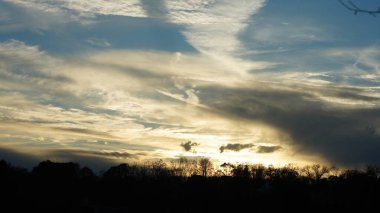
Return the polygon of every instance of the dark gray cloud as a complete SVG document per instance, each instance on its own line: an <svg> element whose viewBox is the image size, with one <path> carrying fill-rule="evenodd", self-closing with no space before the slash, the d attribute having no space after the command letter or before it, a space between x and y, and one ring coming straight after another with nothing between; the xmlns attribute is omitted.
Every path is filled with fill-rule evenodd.
<svg viewBox="0 0 380 213"><path fill-rule="evenodd" d="M29 169L31 169L38 164L41 160L36 157L31 155L27 155L16 151L4 148L0 148L0 160L4 160L11 163L12 165Z"/></svg>
<svg viewBox="0 0 380 213"><path fill-rule="evenodd" d="M348 166L352 166L366 164L380 164L380 135L376 134L376 130L379 126L380 108L375 105L368 107L337 106L321 100L315 94L325 94L329 91L337 98L345 98L349 101L363 101L362 95L354 95L364 92L360 89L347 87L348 88L308 88L308 87L289 90L272 89L268 86L259 85L263 88L249 89L230 89L214 87L203 88L201 94L203 103L228 116L239 119L249 120L253 122L263 123L283 132L290 136L292 145L295 149L295 153L306 154L321 157L333 164Z"/></svg>
<svg viewBox="0 0 380 213"><path fill-rule="evenodd" d="M9 162L13 165L22 167L30 170L34 167L38 165L39 162L47 160L51 160L57 162L73 162L78 163L83 166L87 166L96 171L101 171L107 169L112 166L118 163L110 159L106 158L100 153L91 151L71 150L60 150L58 149L54 150L50 150L46 153L42 153L38 155L31 154L19 152L10 149L4 148L0 148L0 158Z"/></svg>
<svg viewBox="0 0 380 213"><path fill-rule="evenodd" d="M180 144L182 145L179 145L185 149L185 151L191 151L193 148L194 147L199 145L199 143L189 141L185 143Z"/></svg>
<svg viewBox="0 0 380 213"><path fill-rule="evenodd" d="M280 146L258 146L256 152L259 153L272 153L280 150L284 148Z"/></svg>
<svg viewBox="0 0 380 213"><path fill-rule="evenodd" d="M238 152L243 149L246 149L254 147L254 144L239 144L237 143L233 144L228 144L219 148L221 154L222 153L226 150L228 150Z"/></svg>
<svg viewBox="0 0 380 213"><path fill-rule="evenodd" d="M46 158L40 160L49 160L59 162L73 162L78 163L83 166L86 166L97 171L101 171L109 168L109 167L119 163L111 158L131 158L136 155L129 154L126 152L108 152L108 153L100 151L84 150L62 149L55 150L50 150L40 158Z"/></svg>

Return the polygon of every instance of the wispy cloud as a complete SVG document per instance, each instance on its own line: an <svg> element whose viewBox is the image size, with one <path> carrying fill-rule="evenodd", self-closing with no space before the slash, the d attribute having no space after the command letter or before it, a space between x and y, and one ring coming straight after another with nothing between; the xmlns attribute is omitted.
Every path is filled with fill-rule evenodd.
<svg viewBox="0 0 380 213"><path fill-rule="evenodd" d="M242 161L267 157L261 153L270 153L280 150L275 146L267 146L255 149L264 139L272 144L280 144L283 148L281 152L276 152L284 159L302 158L305 154L313 154L339 164L349 164L367 162L378 162L377 127L379 97L373 88L350 85L339 85L297 82L286 78L281 81L270 75L256 75L250 79L234 75L224 66L199 54L181 54L152 51L109 51L67 57L52 56L35 46L14 40L0 43L1 70L0 87L0 134L3 147L27 147L36 150L48 147L54 149L86 148L90 152L96 152L98 157L117 160L144 151L147 155L138 155L139 159L162 157L169 158L183 154L179 143L185 141L196 141L203 145L197 146L197 155L213 157L223 160L233 155ZM98 141L108 141L106 145L91 146L77 142L85 140ZM337 101L342 99L353 102L365 101L366 105L361 104L348 106ZM235 152L253 147L253 152ZM226 75L215 75L215 68ZM367 126L373 127L370 135ZM342 147L347 142L349 147ZM225 153L220 155L219 150Z"/></svg>
<svg viewBox="0 0 380 213"><path fill-rule="evenodd" d="M215 68L222 72L228 69L199 55L177 54L162 52L130 51L113 51L75 56L76 59L54 57L43 51L37 46L31 46L19 41L13 40L0 44L1 48L5 50L2 57L9 59L1 61L3 68L1 72L9 77L1 79L0 131L2 146L9 147L28 148L36 150L48 147L52 149L86 149L90 152L107 151L107 153L133 153L144 150L148 155L139 155L140 159L159 157L169 158L181 154L178 144L181 140L201 141L202 145L196 148L199 155L208 155L218 152L218 148L223 144L234 141L238 135L239 140L247 140L252 136L251 123L243 126L236 125L238 121L220 115L213 109L206 107L208 100L200 97L203 91L198 91L199 86L218 85L223 88L236 87L241 80L228 73L215 77ZM105 141L108 143L89 145L78 141ZM20 76L20 69L27 69L24 74ZM104 154L103 157L114 159L111 155ZM171 91L167 95L158 91ZM43 79L53 79L58 76L56 81ZM35 85L40 81L47 83ZM194 69L202 72L194 73Z"/></svg>
<svg viewBox="0 0 380 213"><path fill-rule="evenodd" d="M257 24L257 28L253 27L249 29L247 33L250 37L249 39L253 41L254 45L258 46L263 45L272 47L275 46L296 46L302 43L318 42L329 41L333 40L333 35L332 37L331 32L316 23L313 23L313 21L307 20L289 20L292 22L288 22L282 21L278 17L274 18L267 18L262 24ZM255 29L260 28L260 31Z"/></svg>
<svg viewBox="0 0 380 213"><path fill-rule="evenodd" d="M217 59L222 63L227 59L234 65L228 64L230 69L249 68L247 67L239 67L239 60L237 56L238 55L244 54L244 49L238 38L238 34L246 28L251 16L264 6L264 0L236 1L224 1L226 0L212 1L199 0L197 1L168 1L167 3L170 13L170 19L175 23L182 24L186 27L183 33L191 44L198 50L203 53Z"/></svg>
<svg viewBox="0 0 380 213"><path fill-rule="evenodd" d="M182 101L186 103L192 104L200 106L199 101L199 99L195 93L196 92L192 89L188 89L184 91L186 95L177 94L173 94L159 90L156 91L162 94L177 100Z"/></svg>
<svg viewBox="0 0 380 213"><path fill-rule="evenodd" d="M132 17L147 17L159 19L166 22L177 24L183 28L182 34L186 37L187 42L200 52L218 61L236 72L244 73L246 70L262 68L263 67L257 67L257 63L252 63L249 61L243 60L239 57L245 54L246 50L239 39L239 34L250 24L251 16L256 13L264 6L265 0L232 1L222 0L194 0L190 1L180 0L145 1L141 0L124 1L114 0L110 1L92 0L83 2L69 0L45 1L7 0L7 1L27 8L38 9L48 13L57 13L68 14L75 19L81 21L85 22L98 15L114 15ZM94 43L91 39L89 42Z"/></svg>
<svg viewBox="0 0 380 213"><path fill-rule="evenodd" d="M379 45L374 45L369 47L349 48L333 48L328 50L324 52L325 56L333 60L345 61L346 62L342 70L349 74L361 74L365 73L372 74L380 74L380 65L379 60L380 56Z"/></svg>
<svg viewBox="0 0 380 213"><path fill-rule="evenodd" d="M5 0L8 2L14 3L26 7L42 10L48 12L54 13L63 11L70 10L77 13L77 15L82 16L107 15L118 15L136 17L146 17L145 13L141 6L140 0L134 0L124 1L116 0L108 1L94 0L84 1L86 2L71 0L43 1L33 0L29 1L27 0Z"/></svg>
<svg viewBox="0 0 380 213"><path fill-rule="evenodd" d="M111 47L111 43L104 39L94 38L90 38L85 41L91 45L98 47Z"/></svg>

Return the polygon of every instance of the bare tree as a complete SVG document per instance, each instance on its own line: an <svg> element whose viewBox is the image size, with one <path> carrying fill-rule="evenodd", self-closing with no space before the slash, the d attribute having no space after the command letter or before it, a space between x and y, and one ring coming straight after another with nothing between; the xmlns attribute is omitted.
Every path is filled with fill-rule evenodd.
<svg viewBox="0 0 380 213"><path fill-rule="evenodd" d="M238 177L250 178L251 176L251 168L250 170L251 165L245 164L241 164L237 166L233 169L232 174L233 172L233 176Z"/></svg>
<svg viewBox="0 0 380 213"><path fill-rule="evenodd" d="M330 171L330 169L329 168L325 166L321 166L320 164L315 164L311 166L310 165L306 166L303 167L301 171L308 177L317 181L319 181L323 176L328 174Z"/></svg>
<svg viewBox="0 0 380 213"><path fill-rule="evenodd" d="M338 177L342 174L343 170L337 167L333 166L330 168L329 175L331 177Z"/></svg>
<svg viewBox="0 0 380 213"><path fill-rule="evenodd" d="M365 171L367 176L370 177L378 179L380 176L380 168L376 166L366 166Z"/></svg>
<svg viewBox="0 0 380 213"><path fill-rule="evenodd" d="M264 165L260 164L256 164L251 167L251 171L252 177L256 180L261 180L265 179L265 171L266 169Z"/></svg>
<svg viewBox="0 0 380 213"><path fill-rule="evenodd" d="M325 166L322 166L318 164L316 164L312 166L312 170L314 171L315 177L315 178L317 181L321 179L324 175L329 173L329 168Z"/></svg>
<svg viewBox="0 0 380 213"><path fill-rule="evenodd" d="M199 174L198 163L196 160L192 160L184 157L180 157L180 158L170 161L170 169L172 170L173 174L177 176L188 177L192 175L194 175Z"/></svg>
<svg viewBox="0 0 380 213"><path fill-rule="evenodd" d="M176 160L171 160L170 163L170 169L172 173L174 176L178 176L182 177L186 176L184 172L184 168L183 164L180 159L174 159Z"/></svg>
<svg viewBox="0 0 380 213"><path fill-rule="evenodd" d="M230 176L232 175L232 171L236 168L235 167L233 164L229 163L224 163L219 166L224 169L223 170L223 171L225 175Z"/></svg>
<svg viewBox="0 0 380 213"><path fill-rule="evenodd" d="M378 14L380 14L380 7L376 10L368 10L361 8L355 4L355 3L350 0L342 1L344 0L338 0L340 3L341 4L347 9L354 12L355 16L356 15L359 13L365 13L370 15L375 16Z"/></svg>
<svg viewBox="0 0 380 213"><path fill-rule="evenodd" d="M150 166L152 170L153 175L156 177L160 177L168 175L168 171L167 164L161 159L156 161L151 162L151 164Z"/></svg>
<svg viewBox="0 0 380 213"><path fill-rule="evenodd" d="M213 175L215 177L221 177L226 176L225 172L220 169L219 169L215 171Z"/></svg>
<svg viewBox="0 0 380 213"><path fill-rule="evenodd" d="M213 167L212 163L209 158L204 158L199 161L199 164L201 171L202 176L207 177L211 172L212 174Z"/></svg>

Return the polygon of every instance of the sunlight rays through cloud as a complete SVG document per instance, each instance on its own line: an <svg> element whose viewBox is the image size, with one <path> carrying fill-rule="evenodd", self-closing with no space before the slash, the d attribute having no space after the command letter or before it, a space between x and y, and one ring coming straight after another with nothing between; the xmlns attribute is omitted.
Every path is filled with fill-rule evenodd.
<svg viewBox="0 0 380 213"><path fill-rule="evenodd" d="M304 2L295 7L274 1L256 0L231 1L223 0L111 0L107 1L95 0L84 1L64 0L5 0L0 3L0 148L11 148L24 153L29 151L49 156L57 155L61 159L82 156L105 159L116 162L185 157L197 158L206 157L216 161L281 163L314 161L348 166L366 163L379 163L380 63L380 55L377 32L364 34L357 40L357 32L370 32L377 22L361 17L348 19L352 26L347 26L346 19L329 13L344 15L330 2ZM325 16L315 13L315 9L326 12Z"/></svg>

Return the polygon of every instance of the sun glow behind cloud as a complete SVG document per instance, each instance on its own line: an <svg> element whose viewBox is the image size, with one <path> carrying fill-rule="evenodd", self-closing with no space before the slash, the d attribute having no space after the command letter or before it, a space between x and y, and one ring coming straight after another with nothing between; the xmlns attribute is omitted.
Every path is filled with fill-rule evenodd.
<svg viewBox="0 0 380 213"><path fill-rule="evenodd" d="M237 78L227 69L221 67L217 61L213 62L198 55L182 55L179 60L176 54L160 52L143 52L113 51L83 56L79 59L63 58L58 59L39 51L37 47L28 46L18 41L11 41L0 45L3 49L7 48L2 57L12 56L12 61L1 63L9 68L1 73L9 76L7 89L14 85L12 93L5 93L2 97L1 116L3 124L2 132L15 132L6 137L10 142L2 145L32 149L42 148L47 145L58 149L75 147L78 142L87 141L88 147L99 149L104 152L120 152L124 149L138 160L154 158L171 158L183 155L211 157L219 161L231 160L248 162L260 159L262 155L230 153L220 155L218 147L231 142L248 143L275 140L274 133L257 133L263 130L262 125L258 123L229 118L219 114L202 103L197 95L202 92L198 87L209 86L219 86L235 87L247 80ZM17 73L18 65L27 63L42 70L50 70L46 73L39 70L33 78ZM180 143L186 140L196 141L200 143L196 153L191 154L178 152ZM58 76L67 81L47 84L43 82ZM91 141L106 141L99 147L91 147ZM28 137L21 143L14 143L20 139L16 135L24 135ZM132 155L142 151L149 152L149 155ZM23 89L15 85L23 81ZM38 87L32 82L42 82ZM45 65L39 65L40 61L44 61ZM204 71L194 73L194 69ZM269 162L280 162L283 158L277 160ZM216 71L224 75L215 75ZM120 60L125 57L129 60ZM6 85L3 80L1 85ZM113 146L114 141L118 146ZM204 80L213 78L211 81Z"/></svg>
<svg viewBox="0 0 380 213"><path fill-rule="evenodd" d="M321 43L335 40L334 31L328 32L314 20L285 18L279 22L280 15L262 18L262 12L271 2L260 0L235 1L215 0L100 1L94 0L84 2L67 0L49 1L8 0L1 4L15 10L27 11L25 17L14 17L11 12L0 17L0 22L6 23L0 29L0 34L27 29L27 41L12 34L0 43L0 146L27 154L61 160L77 159L82 156L119 162L184 157L209 157L219 162L245 162L275 164L318 162L349 164L377 161L377 134L379 97L379 47L372 44L359 47L304 48L305 43ZM169 38L157 36L156 42L168 46L175 50L141 47L156 33L160 35L168 30L179 34ZM189 150L183 150L182 144L188 141L198 144ZM176 49L177 39L192 48ZM357 140L364 141L365 146L358 145ZM342 147L343 142L350 144L346 149ZM109 32L101 32L110 25ZM72 49L60 51L70 45ZM220 147L227 147L221 154ZM159 29L153 32L153 26Z"/></svg>

